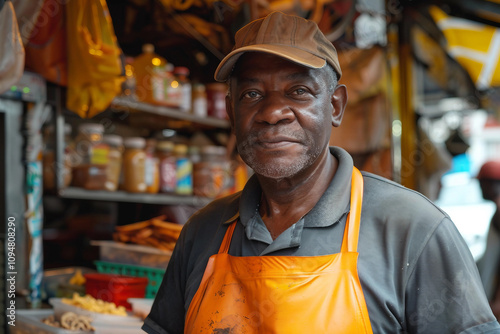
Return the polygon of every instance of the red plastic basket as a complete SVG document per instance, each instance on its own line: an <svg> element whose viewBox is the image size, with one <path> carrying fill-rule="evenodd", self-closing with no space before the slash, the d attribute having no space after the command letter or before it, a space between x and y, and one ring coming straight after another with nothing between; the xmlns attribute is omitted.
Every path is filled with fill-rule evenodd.
<svg viewBox="0 0 500 334"><path fill-rule="evenodd" d="M127 298L144 298L148 280L146 277L136 277L112 274L94 273L89 274L85 274L86 282L85 287L87 293L95 298L114 303L118 306L124 306L127 310L131 310L131 304L127 302Z"/></svg>

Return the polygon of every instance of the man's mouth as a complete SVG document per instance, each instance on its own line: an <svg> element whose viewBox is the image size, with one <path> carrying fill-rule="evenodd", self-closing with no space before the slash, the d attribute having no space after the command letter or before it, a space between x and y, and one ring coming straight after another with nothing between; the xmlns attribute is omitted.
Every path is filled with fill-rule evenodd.
<svg viewBox="0 0 500 334"><path fill-rule="evenodd" d="M258 139L257 144L262 147L271 149L276 148L281 148L290 145L297 144L299 141L295 138L287 136L279 135L275 136L272 136Z"/></svg>

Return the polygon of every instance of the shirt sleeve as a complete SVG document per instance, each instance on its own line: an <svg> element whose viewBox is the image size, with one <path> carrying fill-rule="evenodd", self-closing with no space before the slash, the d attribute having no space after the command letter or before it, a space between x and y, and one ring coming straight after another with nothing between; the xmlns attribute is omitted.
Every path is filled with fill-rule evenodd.
<svg viewBox="0 0 500 334"><path fill-rule="evenodd" d="M500 333L500 326L492 312L483 289L476 265L467 245L451 220L445 217L434 232L422 246L416 260L414 268L410 276L405 290L406 318L408 333L436 334L447 333Z"/></svg>
<svg viewBox="0 0 500 334"><path fill-rule="evenodd" d="M142 327L145 332L152 334L182 334L184 330L184 323L185 311L184 307L185 275L186 269L183 263L185 243L185 228L181 234L177 242L165 274L154 301L151 310Z"/></svg>

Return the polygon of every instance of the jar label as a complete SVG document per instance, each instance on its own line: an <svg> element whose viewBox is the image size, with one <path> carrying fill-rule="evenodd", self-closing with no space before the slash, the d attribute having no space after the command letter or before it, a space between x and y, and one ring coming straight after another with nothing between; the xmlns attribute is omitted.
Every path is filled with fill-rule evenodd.
<svg viewBox="0 0 500 334"><path fill-rule="evenodd" d="M192 165L191 161L187 158L178 158L177 161L176 175L177 179L176 192L178 194L188 195L192 194L193 189L192 182Z"/></svg>
<svg viewBox="0 0 500 334"><path fill-rule="evenodd" d="M177 184L176 165L175 161L162 160L160 166L160 183L161 191L167 193L171 193L175 192Z"/></svg>
<svg viewBox="0 0 500 334"><path fill-rule="evenodd" d="M94 147L93 147L91 155L91 164L99 164L103 165L108 164L109 160L108 157L109 153L109 149L107 145L98 145Z"/></svg>

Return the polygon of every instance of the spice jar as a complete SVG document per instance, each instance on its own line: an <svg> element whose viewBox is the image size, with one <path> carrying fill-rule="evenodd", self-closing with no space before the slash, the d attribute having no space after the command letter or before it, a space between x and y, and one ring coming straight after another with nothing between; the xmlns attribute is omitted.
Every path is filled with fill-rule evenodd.
<svg viewBox="0 0 500 334"><path fill-rule="evenodd" d="M205 85L201 84L202 83L198 83L193 85L192 100L192 111L195 116L202 117L202 118L207 116L207 97Z"/></svg>
<svg viewBox="0 0 500 334"><path fill-rule="evenodd" d="M226 155L227 151L225 147L209 145L201 148L201 161L193 166L193 191L196 196L200 196L214 198L220 195L225 188L228 176L229 161L227 159Z"/></svg>
<svg viewBox="0 0 500 334"><path fill-rule="evenodd" d="M175 67L173 72L179 84L181 93L180 97L179 106L180 109L185 112L191 112L192 94L191 89L192 91L191 83L188 78L189 74L189 68L180 66L179 67Z"/></svg>
<svg viewBox="0 0 500 334"><path fill-rule="evenodd" d="M176 171L176 158L173 153L174 149L174 143L170 141L158 141L156 149L156 154L159 161L160 173L160 191L163 193L175 193L176 188L177 184Z"/></svg>
<svg viewBox="0 0 500 334"><path fill-rule="evenodd" d="M227 85L223 83L211 83L206 85L207 97L207 115L213 117L222 119L226 119L226 105L225 98L227 94Z"/></svg>
<svg viewBox="0 0 500 334"><path fill-rule="evenodd" d="M145 169L146 161L146 154L145 150L146 142L144 138L136 137L131 137L124 140L125 150L123 156L123 182L122 186L124 191L135 193L142 193L146 191Z"/></svg>
<svg viewBox="0 0 500 334"><path fill-rule="evenodd" d="M105 185L107 178L107 170L109 147L103 140L104 128L103 124L87 123L80 125L78 134L75 140L75 148L72 160L76 164L73 168L73 186L82 187L89 190L106 190Z"/></svg>
<svg viewBox="0 0 500 334"><path fill-rule="evenodd" d="M160 187L159 172L159 161L155 154L156 146L156 139L147 139L146 142L145 152L146 152L145 178L146 186L146 193L158 193Z"/></svg>
<svg viewBox="0 0 500 334"><path fill-rule="evenodd" d="M107 172L107 178L105 184L105 188L109 191L113 191L117 190L119 183L122 165L123 144L123 140L121 136L115 135L104 135L103 140L109 147L108 159Z"/></svg>
<svg viewBox="0 0 500 334"><path fill-rule="evenodd" d="M190 195L193 193L192 172L192 164L188 156L188 146L184 144L176 144L174 147L174 153L176 160L176 186L175 193L181 195Z"/></svg>
<svg viewBox="0 0 500 334"><path fill-rule="evenodd" d="M73 142L71 138L71 125L67 124L64 124L64 142L63 165L61 170L57 171L55 157L55 150L54 143L56 140L54 137L54 126L49 126L45 128L43 141L44 146L43 153L43 184L44 190L54 190L56 187L56 177L62 177L62 186L66 187L70 185L72 177L72 172L71 153L73 150ZM55 175L58 171L60 175Z"/></svg>

